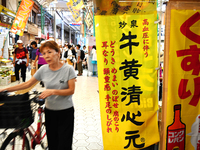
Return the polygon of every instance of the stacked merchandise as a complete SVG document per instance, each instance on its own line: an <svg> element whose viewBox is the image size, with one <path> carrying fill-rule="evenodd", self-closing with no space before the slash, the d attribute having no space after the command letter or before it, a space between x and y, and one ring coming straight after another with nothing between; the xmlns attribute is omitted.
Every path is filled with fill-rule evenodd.
<svg viewBox="0 0 200 150"><path fill-rule="evenodd" d="M11 60L5 59L1 57L0 58L0 66L1 64L0 71L0 85L2 86L7 85L11 83L11 76L13 73L13 71L11 71L13 67L12 64Z"/></svg>

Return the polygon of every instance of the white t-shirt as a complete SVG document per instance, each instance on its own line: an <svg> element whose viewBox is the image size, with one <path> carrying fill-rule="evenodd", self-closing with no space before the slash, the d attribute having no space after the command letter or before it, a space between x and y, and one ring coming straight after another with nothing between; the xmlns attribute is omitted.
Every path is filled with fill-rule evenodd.
<svg viewBox="0 0 200 150"><path fill-rule="evenodd" d="M95 49L92 49L92 53L93 57L92 55L92 61L97 61L97 54Z"/></svg>
<svg viewBox="0 0 200 150"><path fill-rule="evenodd" d="M65 48L63 48L62 54L62 58L60 59L65 60L67 59L65 58L64 57L65 52L68 50L65 46Z"/></svg>
<svg viewBox="0 0 200 150"><path fill-rule="evenodd" d="M34 75L35 78L39 81L43 81L45 85L46 89L66 89L70 86L68 86L68 81L72 79L77 77L74 69L71 65L65 64L59 69L55 71L53 71L50 69L48 64L41 66ZM53 95L46 98L45 104L46 108L50 109L51 110L61 110L69 108L73 106L72 97L72 95L64 96Z"/></svg>
<svg viewBox="0 0 200 150"><path fill-rule="evenodd" d="M68 53L68 57L66 58L71 59L72 59L72 52L69 48Z"/></svg>

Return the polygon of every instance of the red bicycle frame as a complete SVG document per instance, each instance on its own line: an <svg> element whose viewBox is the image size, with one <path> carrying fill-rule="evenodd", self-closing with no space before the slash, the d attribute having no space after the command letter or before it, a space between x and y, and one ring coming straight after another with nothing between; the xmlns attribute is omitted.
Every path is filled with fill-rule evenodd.
<svg viewBox="0 0 200 150"><path fill-rule="evenodd" d="M32 126L27 127L29 128L24 129L24 133L22 134L24 134L23 143L23 148L24 150L25 140L25 133L26 135L27 131L32 139L31 140L31 148L34 149L36 148L34 147L38 144L41 144L41 140L45 137L46 133L41 137L41 133L42 119L42 114L44 113L44 109L42 107L38 107L38 111L37 111L38 113L37 128L36 132Z"/></svg>

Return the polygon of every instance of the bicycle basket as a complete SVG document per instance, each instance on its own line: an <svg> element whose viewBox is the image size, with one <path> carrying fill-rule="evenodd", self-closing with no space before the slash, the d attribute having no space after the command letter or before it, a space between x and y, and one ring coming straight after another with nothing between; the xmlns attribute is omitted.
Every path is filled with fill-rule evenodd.
<svg viewBox="0 0 200 150"><path fill-rule="evenodd" d="M11 96L0 96L0 128L25 128L29 126L33 123L34 119L32 111L31 106L30 107L31 100L29 100L29 94L27 93L24 94Z"/></svg>

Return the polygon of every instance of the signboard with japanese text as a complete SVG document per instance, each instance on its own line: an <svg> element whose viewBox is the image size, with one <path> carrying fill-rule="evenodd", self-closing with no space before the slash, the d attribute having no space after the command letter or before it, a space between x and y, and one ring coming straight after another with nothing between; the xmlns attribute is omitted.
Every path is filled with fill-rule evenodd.
<svg viewBox="0 0 200 150"><path fill-rule="evenodd" d="M155 0L128 0L124 1L120 0L96 0L95 2L94 0L95 15L115 15L132 14L147 13L151 12L156 11L157 7L157 4Z"/></svg>
<svg viewBox="0 0 200 150"><path fill-rule="evenodd" d="M169 63L167 88L168 90L167 97L166 122L165 133L166 131L165 142L165 149L168 150L178 149L183 150L198 150L200 147L200 106L199 102L200 96L200 79L199 75L200 69L199 59L200 51L200 9L184 10L171 9L170 22L169 55Z"/></svg>
<svg viewBox="0 0 200 150"><path fill-rule="evenodd" d="M95 16L96 36L97 56L100 102L101 118L103 138L104 150L112 150L110 149L121 150L123 149L130 150L142 149L159 142L158 122L157 117L158 104L157 83L157 73L156 68L158 64L157 51L157 25L153 23L156 19L156 13L151 14L141 15L129 15L107 16Z"/></svg>
<svg viewBox="0 0 200 150"><path fill-rule="evenodd" d="M83 5L83 0L70 0L71 5L74 9L79 10L80 10Z"/></svg>
<svg viewBox="0 0 200 150"><path fill-rule="evenodd" d="M72 14L72 15L76 22L79 22L81 20L81 16L80 15L79 10L77 10L72 6L70 2L66 3L68 8Z"/></svg>
<svg viewBox="0 0 200 150"><path fill-rule="evenodd" d="M0 26L10 28L14 19L15 13L7 8L1 5L0 6Z"/></svg>
<svg viewBox="0 0 200 150"><path fill-rule="evenodd" d="M15 34L20 35L18 36L23 36L23 34L28 18L34 4L34 1L32 0L22 0L17 12L16 16L14 20L10 31Z"/></svg>
<svg viewBox="0 0 200 150"><path fill-rule="evenodd" d="M86 8L87 12L86 10L85 20L84 18L86 24L89 30L92 26L93 24L93 13L90 7L86 7L87 9Z"/></svg>

